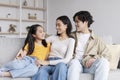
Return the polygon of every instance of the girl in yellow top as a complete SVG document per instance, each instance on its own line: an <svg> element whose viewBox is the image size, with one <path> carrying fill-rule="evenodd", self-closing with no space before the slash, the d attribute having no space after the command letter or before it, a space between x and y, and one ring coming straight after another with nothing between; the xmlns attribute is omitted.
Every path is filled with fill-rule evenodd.
<svg viewBox="0 0 120 80"><path fill-rule="evenodd" d="M37 24L31 26L26 39L23 47L22 50L19 51L15 59L15 60L12 61L4 65L0 68L0 76L2 77L6 76L7 77L11 77L15 78L18 77L31 77L36 73L37 73L39 66L40 68L40 64L39 62L46 59L48 55L50 48L50 44L48 43L46 43L45 38L45 33L42 26Z"/></svg>

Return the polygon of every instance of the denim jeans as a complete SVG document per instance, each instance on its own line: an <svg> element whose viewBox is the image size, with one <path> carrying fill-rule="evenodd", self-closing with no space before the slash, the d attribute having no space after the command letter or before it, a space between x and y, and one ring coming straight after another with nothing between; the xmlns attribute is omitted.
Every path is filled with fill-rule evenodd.
<svg viewBox="0 0 120 80"><path fill-rule="evenodd" d="M11 75L13 78L20 77L31 77L37 73L38 69L38 68L35 63L36 58L28 56L26 56L21 59L20 60L16 59L4 65L0 68L0 70L4 72L9 71Z"/></svg>
<svg viewBox="0 0 120 80"><path fill-rule="evenodd" d="M51 65L45 66L41 66L40 69L39 69L37 74L32 77L32 80L50 80L48 79L53 80L66 80L67 74L67 65L63 63L59 63L56 65ZM61 58L59 58L49 58L49 60L57 60Z"/></svg>
<svg viewBox="0 0 120 80"><path fill-rule="evenodd" d="M94 80L108 80L109 66L109 62L104 58L100 58L102 59L98 59L90 66L92 67L88 68L83 67L83 66L79 60L77 59L73 59L70 63L69 65L67 79L70 80L81 80L80 77L80 73L89 73L94 74Z"/></svg>

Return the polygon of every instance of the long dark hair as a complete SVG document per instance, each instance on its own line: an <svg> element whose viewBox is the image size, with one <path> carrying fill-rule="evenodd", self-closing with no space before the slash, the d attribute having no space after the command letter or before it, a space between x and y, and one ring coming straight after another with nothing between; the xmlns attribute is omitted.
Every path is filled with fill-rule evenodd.
<svg viewBox="0 0 120 80"><path fill-rule="evenodd" d="M70 35L72 30L72 25L70 19L66 16L61 16L59 17L55 20L59 20L63 22L63 24L66 24L64 25L68 24L67 25L66 33L68 37L73 37ZM57 35L59 36L58 32Z"/></svg>
<svg viewBox="0 0 120 80"><path fill-rule="evenodd" d="M36 35L37 27L42 27L42 26L38 24L35 24L31 26L28 32L27 37L24 43L23 49L23 51L25 47L28 43L28 50L27 55L31 55L34 50L35 44L34 46L35 38L34 39L33 34ZM47 42L44 40L46 39L42 40L42 45L45 47L47 47Z"/></svg>

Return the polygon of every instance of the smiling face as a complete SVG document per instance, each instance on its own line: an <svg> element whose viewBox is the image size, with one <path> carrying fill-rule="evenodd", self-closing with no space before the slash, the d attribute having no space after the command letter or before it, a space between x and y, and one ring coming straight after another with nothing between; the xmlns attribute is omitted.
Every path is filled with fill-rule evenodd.
<svg viewBox="0 0 120 80"><path fill-rule="evenodd" d="M66 33L67 25L62 22L62 21L58 19L57 21L56 19L56 26L57 34L61 34Z"/></svg>
<svg viewBox="0 0 120 80"><path fill-rule="evenodd" d="M45 39L45 33L42 27L38 26L40 27L37 27L36 34L32 36L36 37L34 38L37 39L41 40Z"/></svg>
<svg viewBox="0 0 120 80"><path fill-rule="evenodd" d="M80 21L76 15L75 20L75 24L77 33L78 32L82 32L86 30L84 29L88 29L88 22L84 21L83 23L81 20Z"/></svg>

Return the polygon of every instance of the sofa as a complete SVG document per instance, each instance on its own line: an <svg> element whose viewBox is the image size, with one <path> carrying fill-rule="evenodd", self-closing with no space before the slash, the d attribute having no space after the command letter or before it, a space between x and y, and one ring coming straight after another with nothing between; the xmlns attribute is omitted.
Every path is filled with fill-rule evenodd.
<svg viewBox="0 0 120 80"><path fill-rule="evenodd" d="M0 37L0 65L1 65L9 61L14 59L17 53L22 46L23 46L24 42L25 39L23 38L6 38ZM120 80L120 69L117 68L118 64L118 61L120 57L120 45L108 45L108 48L111 48L111 51L116 52L114 51L118 51L115 53L119 53L115 56L113 54L113 59L116 59L112 61L110 62L114 64L111 64L111 69L109 73L109 79L107 80ZM79 80L93 80L93 75L91 74L85 73L81 73L80 77L82 78ZM0 80L31 80L31 78L15 78L13 79L9 77L0 77Z"/></svg>

